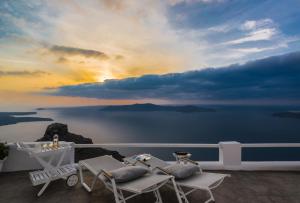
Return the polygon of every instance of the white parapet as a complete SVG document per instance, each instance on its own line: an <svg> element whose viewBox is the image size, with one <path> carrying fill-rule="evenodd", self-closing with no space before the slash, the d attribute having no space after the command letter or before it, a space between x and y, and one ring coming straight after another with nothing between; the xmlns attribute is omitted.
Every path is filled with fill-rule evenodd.
<svg viewBox="0 0 300 203"><path fill-rule="evenodd" d="M224 169L233 170L240 170L241 168L242 159L241 156L241 143L234 141L229 141L227 142L220 142L219 145L219 160L222 164Z"/></svg>
<svg viewBox="0 0 300 203"><path fill-rule="evenodd" d="M194 148L192 149L199 148L199 149L208 148L219 149L219 159L214 161L199 161L200 166L205 170L238 170L253 171L260 170L283 171L300 171L300 161L242 161L242 149L245 148L279 148L283 147L288 148L300 148L300 143L241 143L234 141L227 141L225 142L221 142L217 144L205 144L195 143L191 144L185 143L184 144L180 143L113 143L91 144L74 144L72 149L66 157L64 162L68 162L71 158L73 161L75 156L74 152L74 148L95 148L99 147L110 148L145 148L143 152L147 152L147 148ZM33 170L38 169L41 167L34 159L30 158L28 154L17 150L16 144L10 144L9 156L5 162L3 169L3 171L12 171ZM32 145L40 145L40 142L36 143L33 142Z"/></svg>

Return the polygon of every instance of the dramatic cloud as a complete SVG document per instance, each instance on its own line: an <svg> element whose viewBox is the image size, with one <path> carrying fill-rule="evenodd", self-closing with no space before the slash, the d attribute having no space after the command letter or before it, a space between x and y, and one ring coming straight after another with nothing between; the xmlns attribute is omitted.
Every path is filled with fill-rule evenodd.
<svg viewBox="0 0 300 203"><path fill-rule="evenodd" d="M264 27L271 27L275 25L275 24L272 19L266 18L268 19L252 20L248 20L243 23L241 27L242 30L253 30Z"/></svg>
<svg viewBox="0 0 300 203"><path fill-rule="evenodd" d="M110 58L104 53L99 51L86 49L78 48L63 46L54 45L48 48L48 50L54 54L72 56L77 55L89 58L106 59Z"/></svg>
<svg viewBox="0 0 300 203"><path fill-rule="evenodd" d="M247 42L257 41L266 40L270 40L276 33L276 29L272 28L268 28L270 29L263 29L254 31L250 33L245 37L227 42L225 43L229 45L239 44Z"/></svg>
<svg viewBox="0 0 300 203"><path fill-rule="evenodd" d="M290 54L252 61L242 65L233 65L226 67L217 69L211 68L203 70L161 75L147 75L140 77L130 78L119 80L107 80L102 83L94 83L71 86L64 86L57 89L53 89L51 94L67 96L76 96L107 99L140 99L155 98L171 100L229 100L268 99L286 99L295 100L300 99L300 52L296 52Z"/></svg>
<svg viewBox="0 0 300 203"><path fill-rule="evenodd" d="M247 42L252 42L266 40L270 40L279 32L276 25L273 21L272 19L261 19L256 21L254 20L248 20L243 23L240 27L241 30L246 32L246 36L244 36L240 38L226 42L225 44L229 45L233 45L240 44Z"/></svg>
<svg viewBox="0 0 300 203"><path fill-rule="evenodd" d="M39 68L42 63L48 71L59 73L67 73L63 69L89 70L100 81L110 78L118 79L128 77L134 77L146 74L162 74L170 72L179 72L202 68L224 66L231 64L298 50L299 46L296 40L289 40L298 38L299 30L295 29L299 23L298 14L299 2L292 0L286 0L285 4L278 2L266 1L258 2L219 0L145 0L135 1L113 0L91 0L83 1L69 0L65 1L57 0L46 1L40 0L30 0L8 1L0 1L0 41L0 58L7 61L12 59L20 61L24 59L38 63L33 69ZM43 43L49 45L49 50L41 57L40 53L44 51ZM116 55L124 56L121 61ZM71 74L66 74L67 78Z"/></svg>
<svg viewBox="0 0 300 203"><path fill-rule="evenodd" d="M1 71L0 69L0 77L5 76L36 76L49 75L49 73L47 72L42 71L38 70L34 71Z"/></svg>

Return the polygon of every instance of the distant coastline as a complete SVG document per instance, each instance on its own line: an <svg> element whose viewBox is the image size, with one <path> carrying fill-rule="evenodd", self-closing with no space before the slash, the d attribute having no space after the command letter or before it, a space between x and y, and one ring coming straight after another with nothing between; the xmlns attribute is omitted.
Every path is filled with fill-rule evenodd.
<svg viewBox="0 0 300 203"><path fill-rule="evenodd" d="M22 122L29 122L46 121L53 121L53 119L49 118L34 117L26 116L29 115L33 115L37 113L35 112L0 112L0 126L16 124ZM23 116L21 117L15 117L17 116Z"/></svg>
<svg viewBox="0 0 300 203"><path fill-rule="evenodd" d="M150 103L146 103L144 104L122 105L112 106L107 106L101 109L101 111L113 111L140 112L146 112L161 111L178 112L185 113L204 112L215 112L215 110L210 108L206 108L190 105L177 106L157 105Z"/></svg>
<svg viewBox="0 0 300 203"><path fill-rule="evenodd" d="M300 111L288 111L286 112L278 112L273 114L273 116L278 117L285 118L289 118L300 119Z"/></svg>

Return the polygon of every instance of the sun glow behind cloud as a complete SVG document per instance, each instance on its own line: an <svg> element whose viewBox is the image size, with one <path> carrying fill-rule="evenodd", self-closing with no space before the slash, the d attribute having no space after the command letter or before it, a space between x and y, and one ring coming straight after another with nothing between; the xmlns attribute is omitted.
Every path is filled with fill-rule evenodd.
<svg viewBox="0 0 300 203"><path fill-rule="evenodd" d="M17 58L23 57L40 62L39 68L47 69L55 75L63 74L75 83L93 82L97 79L103 80L108 78L121 78L152 73L164 73L168 71L181 71L190 66L188 57L193 51L170 26L166 17L166 8L164 3L159 1L146 1L142 2L136 1L57 1L22 1L19 6L28 12L20 16L13 12L6 12L0 16L22 33L12 33L9 39L3 39L3 48L12 47L11 55ZM7 7L14 7L11 2L6 2ZM30 12L35 12L34 19L31 19ZM23 42L18 44L15 40ZM87 76L89 74L96 77Z"/></svg>

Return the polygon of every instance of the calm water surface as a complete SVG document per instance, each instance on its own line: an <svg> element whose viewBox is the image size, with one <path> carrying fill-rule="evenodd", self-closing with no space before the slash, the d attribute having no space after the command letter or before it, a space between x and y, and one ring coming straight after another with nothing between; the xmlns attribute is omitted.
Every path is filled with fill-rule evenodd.
<svg viewBox="0 0 300 203"><path fill-rule="evenodd" d="M39 111L37 116L53 118L55 122L59 122L68 124L70 132L82 135L93 139L94 143L112 142L179 143L217 143L220 141L238 141L244 143L285 142L300 142L300 119L280 118L272 116L272 113L277 112L291 110L300 110L300 107L256 107L222 106L214 106L217 112L188 113L166 112L101 112L98 107L65 108ZM21 141L33 141L41 137L44 133L46 128L51 122L30 122L28 123L22 123L0 127L0 139L10 142ZM300 149L248 149L243 151L243 160L300 160ZM147 149L116 149L127 155L146 151L170 159L173 149ZM216 160L218 156L218 151L213 149L188 150L192 152L195 159L206 160Z"/></svg>

